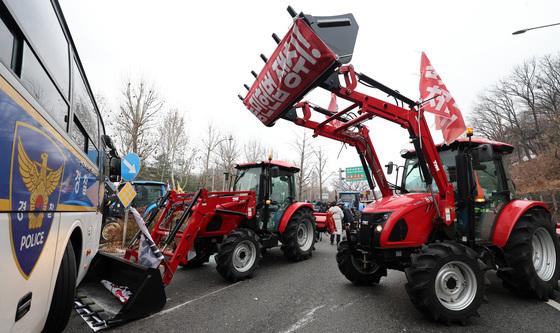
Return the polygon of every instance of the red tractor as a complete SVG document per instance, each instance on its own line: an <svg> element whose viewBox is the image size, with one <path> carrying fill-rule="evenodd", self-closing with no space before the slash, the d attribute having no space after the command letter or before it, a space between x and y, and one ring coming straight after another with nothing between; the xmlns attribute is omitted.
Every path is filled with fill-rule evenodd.
<svg viewBox="0 0 560 333"><path fill-rule="evenodd" d="M322 17L298 13L288 7L294 22L288 34L281 40L273 33L273 37L279 45L270 58L260 56L267 62L244 98L240 96L247 108L269 127L281 118L313 130L313 135L331 138L356 148L365 170L372 170L367 176L371 188L378 184L382 197L365 208L359 220L346 229L346 240L339 245L336 259L340 270L347 279L356 284L378 284L389 268L404 271L408 280L406 288L412 302L417 308L435 320L464 323L469 317L475 315L484 297L487 281L484 274L490 269L496 270L505 287L517 293L533 295L542 300L552 297L554 288L558 288L560 251L556 227L546 203L516 199L503 157L514 149L508 144L472 138L472 130L467 132L467 139L460 139L448 145L435 146L420 104L364 74L357 72L349 63L353 53L358 27L352 14ZM406 161L401 183L397 185L387 181L364 122L375 117L396 123L408 131L414 150L402 154ZM338 112L331 112L314 104L300 101L303 96L316 87L321 87L349 102L349 106ZM395 105L358 91L359 85L379 90L395 99ZM390 162L388 174L395 166Z"/></svg>
<svg viewBox="0 0 560 333"><path fill-rule="evenodd" d="M93 259L88 273L79 287L75 308L91 327L96 329L119 325L160 311L166 303L164 287L170 283L178 266L190 267L199 266L209 261L209 257L215 253L216 269L226 281L235 282L252 276L257 268L265 250L281 245L281 249L287 259L295 261L305 260L312 256L317 232L334 232L335 224L330 214L314 212L312 204L296 201L295 175L300 169L285 162L268 160L263 162L238 165L232 192L210 192L203 188L194 193L181 193L169 191L159 199L156 208L149 213L145 226L151 229L149 237L144 234L143 245L149 239L146 247L138 246L142 230L134 236L123 258L100 253ZM163 259L153 267L143 264L143 250L160 255ZM108 284L118 296L126 294L131 296L120 303L106 289Z"/></svg>

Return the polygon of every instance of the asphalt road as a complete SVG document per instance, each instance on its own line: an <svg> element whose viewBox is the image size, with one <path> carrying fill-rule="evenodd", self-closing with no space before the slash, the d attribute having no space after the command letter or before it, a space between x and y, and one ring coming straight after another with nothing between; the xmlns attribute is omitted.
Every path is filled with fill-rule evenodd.
<svg viewBox="0 0 560 333"><path fill-rule="evenodd" d="M312 258L304 262L292 263L285 260L279 249L271 250L265 255L257 274L251 279L233 284L225 283L216 271L214 262L197 269L179 269L175 275L172 284L166 288L168 299L165 310L152 316L108 331L113 332L279 332L283 333L298 332L530 332L560 332L560 304L553 302L549 304L530 299L519 298L501 287L501 283L494 273L488 273L492 284L487 291L488 303L480 306L480 317L470 319L466 326L448 326L428 320L413 307L404 288L406 281L404 273L391 270L378 286L366 287L355 287L339 273L335 259L336 249L324 240L318 244ZM88 332L88 327L74 312L66 332Z"/></svg>

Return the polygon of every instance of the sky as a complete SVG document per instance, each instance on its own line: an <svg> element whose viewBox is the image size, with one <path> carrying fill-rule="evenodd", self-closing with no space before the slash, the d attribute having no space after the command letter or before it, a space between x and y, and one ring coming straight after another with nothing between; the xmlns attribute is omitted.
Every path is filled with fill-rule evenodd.
<svg viewBox="0 0 560 333"><path fill-rule="evenodd" d="M128 78L142 78L153 83L165 100L167 108L178 108L186 117L188 133L193 141L201 140L209 123L243 141L255 139L272 148L279 158L291 161L296 159L292 142L306 130L282 119L272 128L266 127L243 106L237 95L247 93L242 84L252 85L251 69L259 72L264 64L258 54L270 55L276 46L270 35L274 32L283 37L292 21L285 8L290 5L298 12L319 16L353 13L360 26L352 63L357 70L397 90L414 100L418 100L420 54L424 50L467 119L479 95L525 60L559 52L560 26L527 32L513 37L511 32L524 28L560 22L560 1L326 1L225 1L59 0L93 90L106 98L112 108L117 109L123 82ZM399 162L399 150L409 147L407 133L400 127L382 120L374 119L367 124L382 164L392 161ZM356 152L351 147L342 148L338 142L316 137L312 142L313 146L325 149L329 155L328 170L360 165ZM327 108L330 95L317 89L305 98ZM432 129L436 142L441 141L441 135ZM377 97L387 98L381 94L366 90Z"/></svg>

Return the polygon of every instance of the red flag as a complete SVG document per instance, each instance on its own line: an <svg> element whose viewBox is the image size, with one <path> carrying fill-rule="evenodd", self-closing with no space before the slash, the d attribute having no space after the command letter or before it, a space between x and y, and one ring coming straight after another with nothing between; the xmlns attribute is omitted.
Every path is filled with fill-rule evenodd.
<svg viewBox="0 0 560 333"><path fill-rule="evenodd" d="M435 121L436 129L441 129L445 142L449 144L465 132L466 128L461 112L455 102L451 95L427 57L422 51L420 72L421 76L420 81L420 96L422 101L428 101L420 107L425 111L436 114Z"/></svg>
<svg viewBox="0 0 560 333"><path fill-rule="evenodd" d="M336 96L336 94L332 93L331 94L331 100L328 107L328 111L333 112L331 113L336 113L338 110L338 106Z"/></svg>
<svg viewBox="0 0 560 333"><path fill-rule="evenodd" d="M337 113L338 111L338 107L336 95L337 94L331 93L331 100L328 107L328 111L332 112L333 113ZM331 123L333 126L338 127L342 124L339 120L333 120Z"/></svg>

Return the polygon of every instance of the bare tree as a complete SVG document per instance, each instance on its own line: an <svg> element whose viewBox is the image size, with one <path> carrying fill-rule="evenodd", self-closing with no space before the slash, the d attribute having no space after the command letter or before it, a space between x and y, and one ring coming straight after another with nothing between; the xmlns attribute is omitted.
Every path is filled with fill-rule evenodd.
<svg viewBox="0 0 560 333"><path fill-rule="evenodd" d="M249 141L243 146L244 157L246 162L257 162L265 159L266 157L266 148L262 145L260 141L253 139Z"/></svg>
<svg viewBox="0 0 560 333"><path fill-rule="evenodd" d="M310 179L313 169L310 159L312 152L310 145L308 133L303 130L302 135L296 137L296 139L293 144L294 149L297 154L297 159L295 163L299 168L300 172L296 176L296 180L298 188L298 194L299 200L304 200L304 193L306 196L309 191L309 187Z"/></svg>
<svg viewBox="0 0 560 333"><path fill-rule="evenodd" d="M218 155L216 160L216 164L221 171L230 175L233 175L235 165L239 157L239 152L236 141L232 135L228 135L223 139L219 141L218 148ZM222 187L225 188L227 184L222 184Z"/></svg>
<svg viewBox="0 0 560 333"><path fill-rule="evenodd" d="M192 178L195 165L196 162L199 157L199 150L195 147L189 147L189 141L187 140L184 147L180 152L181 157L178 161L178 183L181 188L185 190L189 187L189 180Z"/></svg>
<svg viewBox="0 0 560 333"><path fill-rule="evenodd" d="M125 83L122 93L122 98L116 123L116 130L120 139L121 149L123 153L133 152L139 155L141 159L145 159L154 151L156 144L153 133L153 129L156 123L156 119L158 112L160 112L164 104L162 99L154 88L143 80L137 82L133 82L129 79Z"/></svg>
<svg viewBox="0 0 560 333"><path fill-rule="evenodd" d="M207 188L209 185L209 173L210 161L212 153L216 148L219 143L220 139L220 134L218 130L212 124L208 124L207 128L206 137L202 140L202 144L203 162L203 174L201 178L201 182L203 182L199 185Z"/></svg>
<svg viewBox="0 0 560 333"><path fill-rule="evenodd" d="M315 166L315 171L317 175L318 181L319 196L319 200L323 200L323 187L328 177L326 173L326 166L328 159L326 154L322 147L320 147L314 150L314 155L316 159Z"/></svg>

